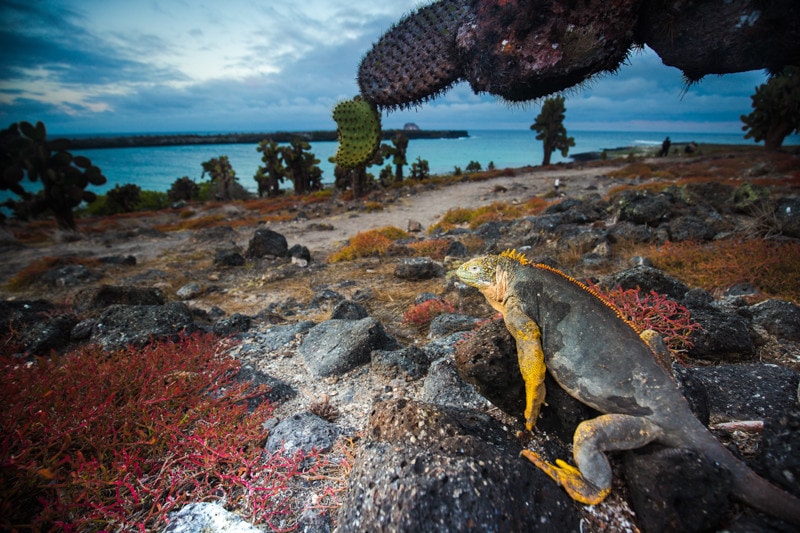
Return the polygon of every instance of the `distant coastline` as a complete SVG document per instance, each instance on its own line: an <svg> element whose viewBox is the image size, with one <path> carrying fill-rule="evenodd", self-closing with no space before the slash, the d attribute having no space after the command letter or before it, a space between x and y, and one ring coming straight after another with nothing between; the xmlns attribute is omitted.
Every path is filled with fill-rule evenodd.
<svg viewBox="0 0 800 533"><path fill-rule="evenodd" d="M620 157L635 156L644 157L657 155L661 148L661 144L655 144L651 145L641 145L621 146L614 148L605 148L599 150L570 154L567 157L573 161L579 163L607 159L611 159ZM685 150L694 141L676 141L671 143L671 153L674 155L688 155L692 153L699 153L700 148L696 143L689 153ZM711 150L715 151L727 149L732 146L745 146L743 145L718 143L706 144L701 148L707 152ZM744 149L749 149L752 147L748 146ZM755 144L754 148L758 148Z"/></svg>
<svg viewBox="0 0 800 533"><path fill-rule="evenodd" d="M309 131L305 132L238 133L206 134L164 134L121 136L103 136L79 138L70 138L70 149L87 149L197 145L230 144L257 144L263 140L270 139L276 142L289 142L294 138L299 137L309 142L337 141L337 131ZM382 131L384 141L394 137L396 133L401 132L410 139L452 139L470 137L467 130L405 130L391 129Z"/></svg>

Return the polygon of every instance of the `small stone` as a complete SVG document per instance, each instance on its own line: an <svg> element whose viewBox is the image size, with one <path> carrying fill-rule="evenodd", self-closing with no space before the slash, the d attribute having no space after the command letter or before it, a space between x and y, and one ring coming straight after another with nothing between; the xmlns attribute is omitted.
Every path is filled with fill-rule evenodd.
<svg viewBox="0 0 800 533"><path fill-rule="evenodd" d="M335 425L309 412L296 414L278 423L270 432L266 444L266 448L269 453L274 453L282 450L284 454L290 455L298 451L310 452L313 448L321 452L329 451L341 432Z"/></svg>
<svg viewBox="0 0 800 533"><path fill-rule="evenodd" d="M288 252L289 255L292 259L295 264L295 259L304 260L306 265L311 262L311 254L308 248L302 245L296 244L291 247Z"/></svg>
<svg viewBox="0 0 800 533"><path fill-rule="evenodd" d="M445 254L446 256L451 257L466 257L469 253L467 248L462 242L458 241L453 241L449 246Z"/></svg>
<svg viewBox="0 0 800 533"><path fill-rule="evenodd" d="M243 266L245 263L245 259L237 250L231 249L225 249L217 252L215 257L214 264L218 266Z"/></svg>
<svg viewBox="0 0 800 533"><path fill-rule="evenodd" d="M594 247L590 253L601 257L606 258L610 257L611 253L611 247L607 241L602 241Z"/></svg>
<svg viewBox="0 0 800 533"><path fill-rule="evenodd" d="M285 237L277 232L264 228L257 229L249 243L246 255L250 257L258 258L266 256L286 257L288 254L288 245Z"/></svg>
<svg viewBox="0 0 800 533"><path fill-rule="evenodd" d="M652 261L648 258L641 256L636 256L630 257L629 264L631 267L635 267L642 266L651 267L653 266Z"/></svg>
<svg viewBox="0 0 800 533"><path fill-rule="evenodd" d="M198 297L202 293L202 289L198 282L191 282L181 287L175 294L182 300L189 300Z"/></svg>
<svg viewBox="0 0 800 533"><path fill-rule="evenodd" d="M336 304L331 314L331 319L360 320L368 316L368 312L362 305L350 300L343 300Z"/></svg>
<svg viewBox="0 0 800 533"><path fill-rule="evenodd" d="M398 278L410 280L419 280L435 278L444 275L444 271L443 267L435 262L431 259L426 257L414 258L403 259L396 267L394 274Z"/></svg>
<svg viewBox="0 0 800 533"><path fill-rule="evenodd" d="M291 264L295 265L302 268L306 268L308 265L308 260L301 258L292 256L291 259Z"/></svg>
<svg viewBox="0 0 800 533"><path fill-rule="evenodd" d="M213 332L219 336L230 336L238 333L247 331L250 329L252 321L250 317L239 313L235 313L229 317L218 320L213 327Z"/></svg>
<svg viewBox="0 0 800 533"><path fill-rule="evenodd" d="M220 533L257 533L262 530L246 522L240 517L228 511L218 503L207 502L189 503L174 513L170 513L170 521L163 531L167 533L194 533L204 531L212 531Z"/></svg>

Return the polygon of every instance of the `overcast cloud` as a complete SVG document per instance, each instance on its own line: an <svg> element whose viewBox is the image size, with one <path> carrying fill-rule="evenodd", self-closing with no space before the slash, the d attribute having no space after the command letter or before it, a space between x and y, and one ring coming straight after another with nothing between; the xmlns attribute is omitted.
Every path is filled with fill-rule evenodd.
<svg viewBox="0 0 800 533"><path fill-rule="evenodd" d="M337 101L357 94L355 75L360 58L390 25L420 2L404 0L229 0L204 4L187 0L72 0L58 1L0 0L0 127L21 120L43 120L52 134L205 131L258 131L335 129L330 110ZM766 79L762 71L707 78L687 90L678 70L664 66L651 50L634 53L617 74L605 76L567 94L567 127L578 130L620 130L740 133L740 115L750 113L750 94ZM527 129L538 112L538 105L510 106L489 96L476 96L462 83L440 98L417 109L388 114L384 119L385 127L398 127L412 121L424 128L483 129Z"/></svg>

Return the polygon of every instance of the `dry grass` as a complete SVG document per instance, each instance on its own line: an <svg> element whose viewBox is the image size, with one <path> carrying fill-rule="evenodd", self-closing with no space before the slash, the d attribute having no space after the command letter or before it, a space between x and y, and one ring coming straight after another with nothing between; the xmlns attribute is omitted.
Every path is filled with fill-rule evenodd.
<svg viewBox="0 0 800 533"><path fill-rule="evenodd" d="M361 232L351 238L349 243L337 252L331 255L328 259L331 262L351 261L358 258L382 256L386 254L393 242L403 238L407 238L408 234L404 231L396 227L391 226L387 227Z"/></svg>
<svg viewBox="0 0 800 533"><path fill-rule="evenodd" d="M513 220L524 216L540 214L550 203L548 200L540 197L533 197L523 204L510 204L506 202L496 202L475 208L454 208L447 211L438 222L430 228L429 232L442 231L447 231L457 227L465 226L473 230L488 222Z"/></svg>
<svg viewBox="0 0 800 533"><path fill-rule="evenodd" d="M616 170L606 173L610 177L620 179L644 179L645 183L615 187L608 192L612 196L624 190L635 189L659 192L673 186L683 186L691 183L714 182L724 182L734 187L749 182L777 189L787 190L800 185L800 171L797 167L797 157L787 153L768 153L753 147L744 146L732 151L728 146L725 151L705 150L706 155L681 161L670 161L666 162L659 160L636 161Z"/></svg>
<svg viewBox="0 0 800 533"><path fill-rule="evenodd" d="M650 256L656 266L693 287L700 287L718 294L735 284L748 283L756 287L765 295L800 302L800 241L772 241L760 239L716 241L709 243L684 242L680 243L669 243L652 251Z"/></svg>
<svg viewBox="0 0 800 533"><path fill-rule="evenodd" d="M447 251L451 244L451 241L444 239L430 239L409 244L408 246L414 253L414 255L422 257L429 257L438 261L443 260Z"/></svg>
<svg viewBox="0 0 800 533"><path fill-rule="evenodd" d="M57 268L70 265L82 265L86 267L96 267L100 264L99 260L95 258L75 257L42 257L21 270L9 280L6 286L7 289L14 292L22 291L30 288L37 283L45 273Z"/></svg>

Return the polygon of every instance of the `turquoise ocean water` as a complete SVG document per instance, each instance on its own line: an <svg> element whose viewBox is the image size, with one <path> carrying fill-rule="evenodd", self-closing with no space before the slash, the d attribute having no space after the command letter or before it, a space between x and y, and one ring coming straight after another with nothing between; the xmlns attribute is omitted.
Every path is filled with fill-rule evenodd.
<svg viewBox="0 0 800 533"><path fill-rule="evenodd" d="M227 155L241 184L250 191L257 191L257 186L253 177L262 162L254 144L227 144L223 145L204 145L76 150L72 153L88 156L100 168L108 179L108 184L90 189L100 194L118 184L135 184L146 190L166 191L176 179L185 176L200 182L202 172L201 163L215 157ZM429 161L431 172L435 174L451 173L456 165L463 169L471 161L478 161L485 169L490 161L498 168L538 165L542 159L542 142L535 139L535 132L528 130L503 131L495 130L469 131L470 137L457 139L414 140L409 143L408 158L410 163L418 157ZM715 134L648 132L596 132L568 131L569 135L575 138L576 146L570 149L570 154L627 146L652 146L655 150L668 134L674 142L688 142L693 140L698 143L753 144L751 139L745 140L741 134ZM324 183L333 183L333 166L328 160L336 151L337 144L333 142L311 143L311 150L321 162ZM786 139L785 145L800 144L800 136L793 136ZM557 152L553 156L553 162L568 161ZM372 167L369 171L377 175L380 168ZM292 185L287 182L282 186L289 189Z"/></svg>

